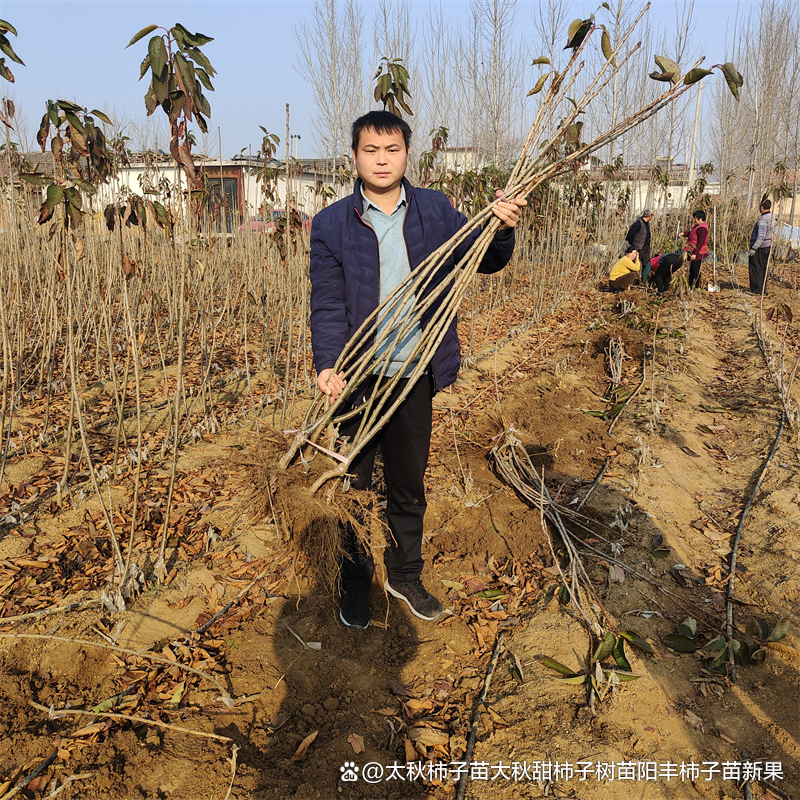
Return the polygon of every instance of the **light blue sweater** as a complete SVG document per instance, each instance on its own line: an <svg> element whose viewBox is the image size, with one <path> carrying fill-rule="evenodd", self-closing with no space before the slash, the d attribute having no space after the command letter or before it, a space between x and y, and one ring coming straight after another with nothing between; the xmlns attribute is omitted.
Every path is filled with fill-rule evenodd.
<svg viewBox="0 0 800 800"><path fill-rule="evenodd" d="M390 216L386 214L362 193L364 204L363 218L375 231L378 241L380 276L379 299L381 303L409 276L410 266L403 228L407 207L405 189L401 185L401 192L396 208ZM393 347L391 361L385 373L388 376L396 375L423 332L420 325L416 324L400 342L390 339L380 349L377 357L385 353L389 347ZM379 335L396 309L396 304L378 325ZM411 314L414 300L408 300L402 310L401 315ZM419 359L415 359L405 372L408 376Z"/></svg>

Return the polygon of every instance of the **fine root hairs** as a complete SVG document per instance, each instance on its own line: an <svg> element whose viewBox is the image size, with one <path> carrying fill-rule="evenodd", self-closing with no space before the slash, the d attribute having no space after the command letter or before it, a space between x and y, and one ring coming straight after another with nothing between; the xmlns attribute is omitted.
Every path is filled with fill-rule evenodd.
<svg viewBox="0 0 800 800"><path fill-rule="evenodd" d="M623 362L626 357L623 341L620 337L616 338L612 337L609 342L609 346L605 350L608 359L611 387L615 388L621 385L622 381Z"/></svg>
<svg viewBox="0 0 800 800"><path fill-rule="evenodd" d="M285 451L288 440L274 429L262 425L262 431L248 448L240 453L236 461L244 468L243 484L249 489L242 508L254 519L273 519L284 540L288 542L295 556L294 563L295 575L301 570L326 591L335 594L339 591L341 563L349 555L346 551L346 538L353 535L362 548L374 556L385 546L385 525L379 515L377 499L372 491L350 489L348 479L329 483L324 493L314 494L310 488L316 478L330 468L333 460L313 448L300 453L306 472L290 471L280 466L280 457Z"/></svg>

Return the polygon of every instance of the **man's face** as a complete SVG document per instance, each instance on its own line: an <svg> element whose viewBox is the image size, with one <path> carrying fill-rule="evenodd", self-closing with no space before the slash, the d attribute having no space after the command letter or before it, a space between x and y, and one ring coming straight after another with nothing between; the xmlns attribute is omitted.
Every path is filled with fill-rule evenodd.
<svg viewBox="0 0 800 800"><path fill-rule="evenodd" d="M378 133L372 129L365 129L360 134L358 150L352 153L357 172L364 184L366 189L382 193L396 188L404 177L408 162L409 153L401 131L389 133Z"/></svg>
<svg viewBox="0 0 800 800"><path fill-rule="evenodd" d="M653 218L653 216L652 214L644 217L643 218L645 221L649 223Z"/></svg>

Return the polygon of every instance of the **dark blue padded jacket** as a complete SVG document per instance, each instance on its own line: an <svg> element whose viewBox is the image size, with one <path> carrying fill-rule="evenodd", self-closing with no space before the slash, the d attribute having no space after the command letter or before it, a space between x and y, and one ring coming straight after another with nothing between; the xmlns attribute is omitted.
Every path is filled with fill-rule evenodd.
<svg viewBox="0 0 800 800"><path fill-rule="evenodd" d="M314 365L317 372L333 367L349 339L378 305L380 270L377 238L371 226L363 220L363 200L358 179L353 194L320 211L313 219L311 233L310 274L311 281L310 322ZM403 228L411 270L415 270L429 255L453 236L467 221L465 216L452 207L447 197L441 192L414 187L403 178L408 205ZM460 346L454 319L431 361L435 390L439 390L455 382L460 365ZM502 269L510 260L514 247L514 232L499 231L488 249L479 269L482 274L492 274ZM446 279L480 233L478 229L456 248L455 256L447 260L431 283L431 288ZM421 321L424 329L436 309L431 307Z"/></svg>

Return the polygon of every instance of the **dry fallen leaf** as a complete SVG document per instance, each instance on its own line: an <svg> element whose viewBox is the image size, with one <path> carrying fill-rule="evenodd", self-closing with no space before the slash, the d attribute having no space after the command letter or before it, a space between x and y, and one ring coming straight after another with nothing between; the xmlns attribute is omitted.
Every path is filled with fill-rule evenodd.
<svg viewBox="0 0 800 800"><path fill-rule="evenodd" d="M509 725L490 705L487 710L491 716L493 722L497 725Z"/></svg>
<svg viewBox="0 0 800 800"><path fill-rule="evenodd" d="M110 721L106 719L105 721L93 723L85 726L71 734L72 737L78 737L87 736L108 730Z"/></svg>
<svg viewBox="0 0 800 800"><path fill-rule="evenodd" d="M273 731L280 729L291 716L289 712L281 712L269 723L268 727Z"/></svg>
<svg viewBox="0 0 800 800"><path fill-rule="evenodd" d="M609 581L613 583L614 582L624 582L625 576L624 570L621 566L616 564L609 565Z"/></svg>
<svg viewBox="0 0 800 800"><path fill-rule="evenodd" d="M303 759L307 752L310 746L318 736L319 731L318 729L304 738L291 758L292 761L299 761Z"/></svg>
<svg viewBox="0 0 800 800"><path fill-rule="evenodd" d="M408 737L404 737L404 748L405 752L406 762L412 762L417 760L418 756L417 752L413 745L411 741Z"/></svg>
<svg viewBox="0 0 800 800"><path fill-rule="evenodd" d="M404 706L411 712L418 712L430 710L433 708L433 703L429 698L423 699L416 699L412 698L404 702Z"/></svg>
<svg viewBox="0 0 800 800"><path fill-rule="evenodd" d="M450 749L452 755L460 755L467 751L468 744L466 738L459 735L455 735L450 737L449 741Z"/></svg>
<svg viewBox="0 0 800 800"><path fill-rule="evenodd" d="M389 680L389 686L390 690L397 696L410 698L413 697L413 693L405 686L399 682L394 680Z"/></svg>
<svg viewBox="0 0 800 800"><path fill-rule="evenodd" d="M349 742L353 749L355 754L359 754L364 752L365 748L363 736L355 733L351 733L348 738L348 742Z"/></svg>
<svg viewBox="0 0 800 800"><path fill-rule="evenodd" d="M428 746L446 745L449 741L449 736L446 732L428 727L418 727L409 730L409 735L412 741Z"/></svg>
<svg viewBox="0 0 800 800"><path fill-rule="evenodd" d="M27 784L27 789L31 792L40 792L46 788L51 779L50 769L45 772L45 773L36 777Z"/></svg>

